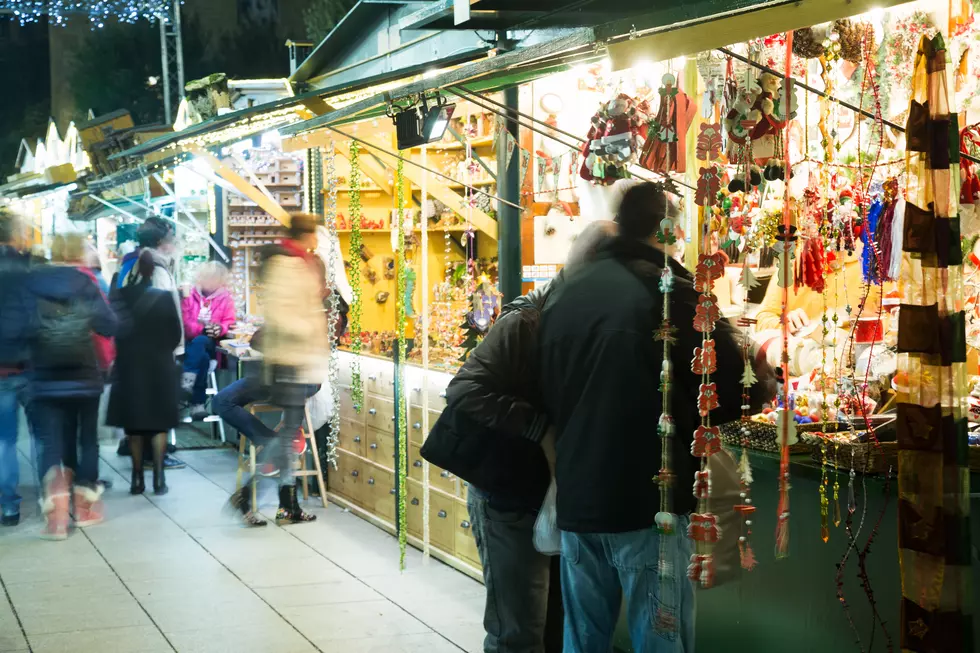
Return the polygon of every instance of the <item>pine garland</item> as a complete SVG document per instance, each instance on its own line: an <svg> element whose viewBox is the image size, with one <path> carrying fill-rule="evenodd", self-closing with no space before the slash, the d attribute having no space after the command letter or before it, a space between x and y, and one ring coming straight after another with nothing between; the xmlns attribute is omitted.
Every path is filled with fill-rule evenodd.
<svg viewBox="0 0 980 653"><path fill-rule="evenodd" d="M404 216L405 205L403 160L399 157L397 166L396 181L396 213L397 225L392 226L396 232L396 262L397 274L396 303L397 356L396 370L398 393L397 399L398 457L396 463L396 470L400 491L398 495L398 525L400 560L400 568L404 571L407 540L406 502L408 457L407 438L407 397L404 368L407 356L406 345L406 317L405 298L407 283L407 267L405 251Z"/></svg>
<svg viewBox="0 0 980 653"><path fill-rule="evenodd" d="M355 412L360 413L363 405L364 393L360 357L362 350L362 294L361 283L362 215L360 191L361 177L359 166L359 147L356 141L350 140L350 162L351 168L349 202L350 224L350 235L349 254L350 268L349 275L353 296L349 312L349 330L351 337L351 347L353 354L351 365L351 396Z"/></svg>

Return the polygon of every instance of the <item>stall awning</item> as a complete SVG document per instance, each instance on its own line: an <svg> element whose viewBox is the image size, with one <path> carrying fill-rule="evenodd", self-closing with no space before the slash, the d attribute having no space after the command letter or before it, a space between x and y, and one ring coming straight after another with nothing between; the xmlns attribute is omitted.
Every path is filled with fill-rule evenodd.
<svg viewBox="0 0 980 653"><path fill-rule="evenodd" d="M470 19L456 25L455 18L455 6L464 0L435 0L411 16L402 29L419 29L510 30L592 26L619 19L624 19L648 9L652 3L648 0L621 0L611 3L600 0L537 0L530 2L523 0L468 0Z"/></svg>
<svg viewBox="0 0 980 653"><path fill-rule="evenodd" d="M444 73L401 86L305 121L294 124L280 130L283 135L293 135L318 129L327 125L368 118L383 114L389 101L416 96L422 93L460 85L471 91L488 93L528 82L580 62L600 57L593 46L593 33L591 29L584 28L571 32L566 36L537 45L477 61Z"/></svg>
<svg viewBox="0 0 980 653"><path fill-rule="evenodd" d="M124 218L134 218L140 222L156 214L156 210L173 203L172 198L166 198L151 200L151 206L143 204L144 200L143 196L131 197L118 197L106 200L96 201L84 195L72 197L72 205L69 209L68 219L77 222L93 222L98 219L107 218L119 219Z"/></svg>

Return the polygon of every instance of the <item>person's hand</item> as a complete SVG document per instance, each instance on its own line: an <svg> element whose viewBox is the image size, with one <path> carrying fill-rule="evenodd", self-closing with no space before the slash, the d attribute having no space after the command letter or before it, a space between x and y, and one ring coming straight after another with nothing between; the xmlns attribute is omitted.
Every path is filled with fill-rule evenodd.
<svg viewBox="0 0 980 653"><path fill-rule="evenodd" d="M808 326L810 322L808 315L803 309L796 309L788 312L787 317L790 333L794 334L804 327Z"/></svg>
<svg viewBox="0 0 980 653"><path fill-rule="evenodd" d="M191 295L192 289L192 284L188 283L184 283L179 286L179 291L182 297L187 297Z"/></svg>
<svg viewBox="0 0 980 653"><path fill-rule="evenodd" d="M206 335L212 338L218 338L221 334L221 328L219 324L214 323L210 323L205 326L204 330Z"/></svg>

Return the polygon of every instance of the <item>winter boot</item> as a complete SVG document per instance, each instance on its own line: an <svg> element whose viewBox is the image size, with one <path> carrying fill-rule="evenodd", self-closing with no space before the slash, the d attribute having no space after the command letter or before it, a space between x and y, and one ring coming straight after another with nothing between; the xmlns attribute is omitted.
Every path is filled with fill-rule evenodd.
<svg viewBox="0 0 980 653"><path fill-rule="evenodd" d="M76 485L74 489L74 514L76 527L82 528L99 524L104 521L104 505L101 499L103 492L103 487L97 484L95 489Z"/></svg>
<svg viewBox="0 0 980 653"><path fill-rule="evenodd" d="M67 540L70 519L69 510L71 479L72 472L59 466L51 468L45 475L43 480L44 494L42 509L45 519L45 525L42 530L41 537L45 539L56 540Z"/></svg>
<svg viewBox="0 0 980 653"><path fill-rule="evenodd" d="M197 378L197 373L193 372L183 372L181 379L181 390L187 395L191 394Z"/></svg>
<svg viewBox="0 0 980 653"><path fill-rule="evenodd" d="M243 525L250 527L259 527L266 526L267 522L256 512L251 504L251 482L244 484L241 488L234 493L229 500L229 506L239 517L242 521Z"/></svg>
<svg viewBox="0 0 980 653"><path fill-rule="evenodd" d="M203 404L192 404L189 411L189 416L191 420L196 422L203 421L211 415Z"/></svg>
<svg viewBox="0 0 980 653"><path fill-rule="evenodd" d="M311 522L316 520L316 515L303 511L299 504L296 487L294 484L279 487L279 507L276 514L276 524L278 525Z"/></svg>

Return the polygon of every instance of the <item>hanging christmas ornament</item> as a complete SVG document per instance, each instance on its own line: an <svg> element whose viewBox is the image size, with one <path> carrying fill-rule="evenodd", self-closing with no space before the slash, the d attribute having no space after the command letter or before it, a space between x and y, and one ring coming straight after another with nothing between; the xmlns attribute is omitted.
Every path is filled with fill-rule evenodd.
<svg viewBox="0 0 980 653"><path fill-rule="evenodd" d="M359 147L357 141L351 139L349 157L351 170L349 200L350 228L349 259L350 263L349 274L353 297L349 311L349 332L351 336L351 349L354 355L351 362L351 393L353 406L357 414L361 411L364 399L360 357L363 348L362 325L363 304L361 282L361 262L363 244L362 231L361 186L361 174L359 164Z"/></svg>
<svg viewBox="0 0 980 653"><path fill-rule="evenodd" d="M406 488L408 475L407 425L407 396L405 381L405 366L407 362L406 331L406 309L404 301L407 282L407 263L405 249L405 204L403 159L399 157L396 170L396 224L392 226L396 232L396 258L395 263L397 270L396 293L396 345L397 349L396 366L397 384L399 395L396 399L397 411L397 432L403 436L398 438L398 451L396 465L399 487ZM400 568L404 571L407 541L407 529L405 491L398 494L398 509Z"/></svg>
<svg viewBox="0 0 980 653"><path fill-rule="evenodd" d="M662 79L662 85L659 90L660 102L656 115L650 120L646 141L639 159L639 164L646 169L663 174L670 172L684 173L686 169L685 136L696 113L696 106L689 96L677 87L676 78L672 73L666 73Z"/></svg>
<svg viewBox="0 0 980 653"><path fill-rule="evenodd" d="M323 161L323 175L327 185L324 206L324 217L330 245L325 248L329 255L324 262L327 272L327 282L330 293L327 306L328 324L335 325L341 322L339 287L336 272L337 268L332 258L339 248L334 249L333 244L339 242L337 230L337 179L335 161L336 154L334 141L330 140L324 152ZM334 406L340 406L340 386L339 363L337 352L339 340L331 336L328 369L329 388ZM340 415L338 410L332 410L330 417L330 431L326 443L325 461L336 470L337 464L337 447L339 443L340 423Z"/></svg>

